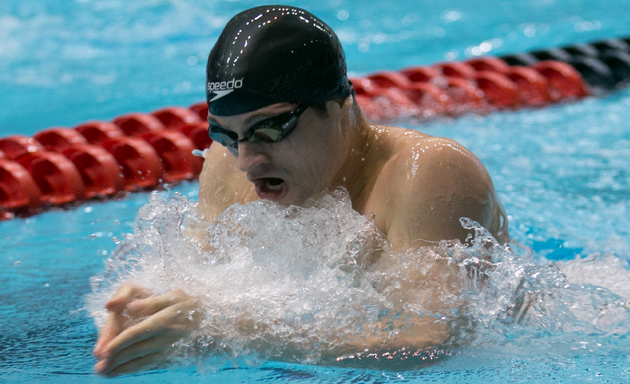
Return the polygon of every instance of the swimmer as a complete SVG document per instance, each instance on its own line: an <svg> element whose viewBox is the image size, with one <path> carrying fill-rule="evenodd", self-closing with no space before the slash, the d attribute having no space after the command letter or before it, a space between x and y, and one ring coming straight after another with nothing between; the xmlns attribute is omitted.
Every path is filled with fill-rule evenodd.
<svg viewBox="0 0 630 384"><path fill-rule="evenodd" d="M229 21L208 57L206 90L209 107L209 134L214 142L206 153L203 171L200 177L199 208L207 221L213 221L233 203L245 204L262 198L283 206L305 206L322 194L340 187L348 191L354 211L374 218L374 224L389 240L394 251L430 247L442 240L467 241L468 232L458 219L467 217L480 223L501 243L509 241L506 216L486 169L474 155L453 140L430 136L414 130L369 124L357 103L347 75L344 55L337 37L329 27L307 11L287 6L265 6L246 10ZM180 289L155 297L144 288L126 283L105 306L110 314L94 348L97 373L115 375L155 367L165 360L174 342L191 334L198 325L203 312L198 300ZM417 316L417 324L388 342L367 336L335 343L338 349L329 351L332 355L354 350L383 350L404 347L420 349L439 345L449 337L449 326ZM371 258L365 265L366 269L386 270L392 263L382 255ZM413 293L414 286L399 289L407 294ZM440 274L439 268L432 268L431 273Z"/></svg>

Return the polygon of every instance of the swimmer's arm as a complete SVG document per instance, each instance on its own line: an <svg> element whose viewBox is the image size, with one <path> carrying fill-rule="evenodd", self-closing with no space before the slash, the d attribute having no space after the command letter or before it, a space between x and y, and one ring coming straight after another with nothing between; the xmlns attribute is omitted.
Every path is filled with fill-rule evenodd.
<svg viewBox="0 0 630 384"><path fill-rule="evenodd" d="M210 147L204 154L204 164L202 172L199 178L200 185L199 190L199 209L206 221L213 222L224 211L230 206L235 203L245 204L249 202L259 200L255 192L253 184L248 181L245 174L238 170L236 159L224 146L213 143Z"/></svg>
<svg viewBox="0 0 630 384"><path fill-rule="evenodd" d="M416 311L407 311L403 323L393 315L372 326L372 332L346 340L348 347L364 346L372 351L396 350L404 347L408 350L429 348L439 346L451 336L449 312L460 304L456 301L461 294L461 276L458 266L446 255L439 255L439 240L452 240L464 243L469 233L462 226L458 218L467 216L485 226L501 243L508 240L507 228L503 209L495 194L493 186L486 170L476 157L452 140L439 138L427 138L420 143L401 152L384 173L388 179L379 184L388 188L379 195L386 196L384 231L396 252L415 251L424 246L418 253L418 262L431 267L422 274L413 271L417 276L408 275L398 281L391 281L378 289L382 291L395 284L402 285L391 294L390 298L401 305L391 313L395 313L411 302L421 306L423 315ZM371 268L396 276L396 260L390 260L385 253ZM378 331L379 325L402 330L394 335ZM441 301L449 296L449 302Z"/></svg>
<svg viewBox="0 0 630 384"><path fill-rule="evenodd" d="M453 311L461 306L460 296L462 292L461 273L457 264L446 255L441 255L439 250L427 246L420 251L413 250L413 257L423 268L403 268L395 258L401 254L393 253L385 253L369 268L381 272L383 279L374 288L387 297L394 306L375 323L365 324L361 327L361 333L347 335L336 343L336 347L329 350L328 358L367 352L379 354L403 350L414 352L419 350L426 351L440 346L451 337L451 323L454 319L452 315Z"/></svg>
<svg viewBox="0 0 630 384"><path fill-rule="evenodd" d="M173 344L180 340L190 342L197 330L210 339L229 339L219 328L203 329L201 325L206 314L200 301L180 290L174 290L156 297L149 289L130 283L124 283L111 300L105 304L109 314L105 324L101 329L93 351L97 361L94 368L97 373L111 377L136 372L167 367L173 352ZM261 352L276 350L276 360L296 363L294 356L303 354L305 349L286 344L282 350L277 350L277 346L284 344L284 340L273 332L266 333L263 325L256 323L251 313L244 312L232 320L233 331L240 335L261 335L255 348ZM364 349L364 340L358 340L358 344L346 345L346 340L337 340L329 337L326 341L329 345L324 352L325 357L336 357L343 353L350 352L354 353ZM204 350L198 350L198 354L204 354Z"/></svg>
<svg viewBox="0 0 630 384"><path fill-rule="evenodd" d="M403 251L413 247L432 245L442 240L458 239L463 243L470 232L463 228L459 220L463 216L476 221L483 226L501 243L509 241L506 216L501 203L496 194L491 180L485 168L473 154L451 139L431 137L405 149L390 166L399 172L389 171L390 179L387 183L393 196L388 207L385 225L385 231L395 250Z"/></svg>
<svg viewBox="0 0 630 384"><path fill-rule="evenodd" d="M180 340L187 342L199 331L211 340L229 339L219 328L203 329L202 324L206 315L202 302L180 290L174 290L157 297L145 288L126 282L106 305L109 315L105 325L101 330L93 353L98 360L94 368L98 374L113 376L146 370L167 367L173 352L173 344ZM438 345L447 338L448 328L432 317L406 316L397 322L384 317L378 324L366 324L356 333L350 333L345 329L331 330L332 334L321 337L318 348L322 353L322 364L331 363L341 356L365 352L376 353L406 348L423 349ZM315 346L285 344L285 340L275 332L265 332L264 325L254 322L254 315L243 312L231 322L234 331L241 335L259 335L257 345L251 345L261 352L274 351L274 360L296 363L295 356L304 355L305 351L313 350ZM392 335L391 328L402 330ZM199 350L200 356L208 351ZM415 323L409 328L410 320ZM306 339L313 335L305 334ZM277 323L284 321L278 318Z"/></svg>

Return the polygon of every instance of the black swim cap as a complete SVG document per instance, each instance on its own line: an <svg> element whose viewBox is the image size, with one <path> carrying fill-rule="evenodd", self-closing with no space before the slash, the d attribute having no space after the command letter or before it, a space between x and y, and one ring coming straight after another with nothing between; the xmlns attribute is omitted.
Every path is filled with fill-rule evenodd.
<svg viewBox="0 0 630 384"><path fill-rule="evenodd" d="M207 80L206 95L211 114L225 116L246 113L272 104L284 102L322 102L347 97L352 89L347 77L344 54L337 37L330 27L308 12L298 8L287 6L263 6L247 10L237 15L229 21L209 55L207 66Z"/></svg>

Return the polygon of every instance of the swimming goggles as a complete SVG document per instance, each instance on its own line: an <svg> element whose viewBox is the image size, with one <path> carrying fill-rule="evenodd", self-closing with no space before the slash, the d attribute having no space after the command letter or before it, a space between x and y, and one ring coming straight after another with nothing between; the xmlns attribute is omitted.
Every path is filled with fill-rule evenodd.
<svg viewBox="0 0 630 384"><path fill-rule="evenodd" d="M261 121L253 125L242 139L238 139L238 135L234 132L223 128L211 122L209 126L209 134L210 138L226 147L233 152L238 153L238 143L242 142L257 143L261 142L270 143L278 142L285 138L292 133L296 126L299 118L304 111L311 106L307 103L299 104L296 109Z"/></svg>

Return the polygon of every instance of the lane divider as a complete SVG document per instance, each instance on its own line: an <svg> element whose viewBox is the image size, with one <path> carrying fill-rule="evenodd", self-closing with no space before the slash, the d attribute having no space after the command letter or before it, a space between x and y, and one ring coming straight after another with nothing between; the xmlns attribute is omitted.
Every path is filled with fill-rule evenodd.
<svg viewBox="0 0 630 384"><path fill-rule="evenodd" d="M148 114L134 113L118 117L111 122L94 121L81 124L73 128L55 127L42 130L31 137L16 135L0 138L0 220L38 212L47 206L57 206L75 203L89 199L110 197L121 193L154 188L164 184L195 178L200 174L204 159L193 155L193 149L204 150L212 144L207 132L207 105L203 101L188 108L178 107L163 108Z"/></svg>
<svg viewBox="0 0 630 384"><path fill-rule="evenodd" d="M87 122L72 128L54 127L42 130L31 137L16 135L0 138L0 220L38 212L49 206L61 206L95 198L105 198L123 193L154 188L184 180L197 178L201 171L204 159L193 155L193 150L203 150L212 145L207 133L207 106L204 101L187 107L167 107L148 113L132 113L117 117L110 122L96 121ZM397 71L383 71L352 79L358 102L369 119L382 123L404 119L420 120L436 116L456 116L465 113L488 113L495 110L535 107L599 94L621 88L630 83L630 38L605 40L555 49L541 50L499 57L479 57L460 62L439 63L432 66L412 67Z"/></svg>

